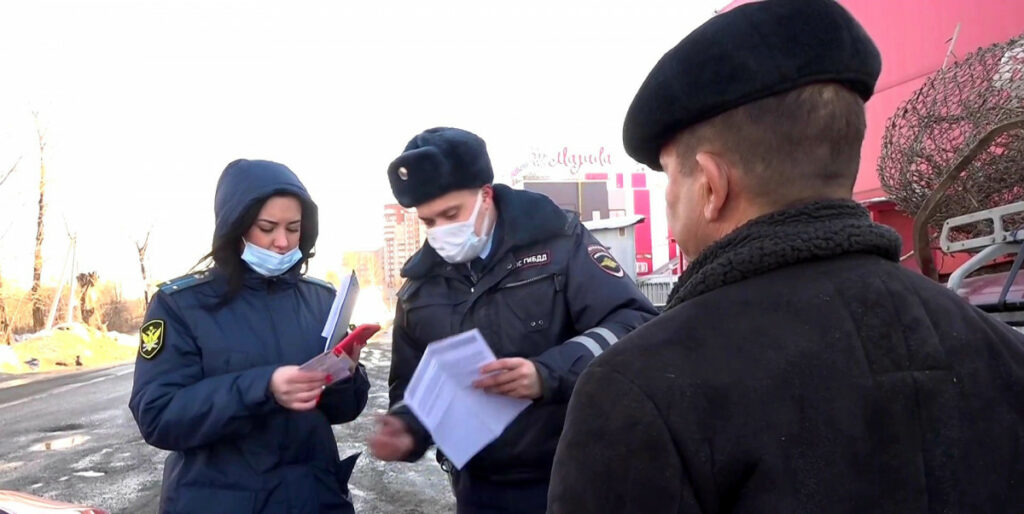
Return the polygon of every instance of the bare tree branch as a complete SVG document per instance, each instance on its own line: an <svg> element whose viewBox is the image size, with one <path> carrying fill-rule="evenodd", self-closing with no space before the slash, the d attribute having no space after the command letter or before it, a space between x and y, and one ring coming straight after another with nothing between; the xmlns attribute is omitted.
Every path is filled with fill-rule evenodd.
<svg viewBox="0 0 1024 514"><path fill-rule="evenodd" d="M21 160L21 156L19 156L15 163L11 167L0 179L0 187L7 180L16 169Z"/></svg>
<svg viewBox="0 0 1024 514"><path fill-rule="evenodd" d="M70 226L65 215L62 214L62 218L64 223L66 234L69 240L75 239L77 236L77 232L73 233L70 228Z"/></svg>
<svg viewBox="0 0 1024 514"><path fill-rule="evenodd" d="M31 292L33 303L33 327L35 331L41 330L46 322L46 316L44 303L41 293L41 279L43 263L42 254L42 249L44 238L44 223L46 207L45 197L46 181L45 152L45 132L40 124L38 112L32 112L36 122L37 134L39 139L40 159L40 166L37 229L35 243L33 271L33 280Z"/></svg>
<svg viewBox="0 0 1024 514"><path fill-rule="evenodd" d="M2 274L0 274L0 344L10 345L12 342L12 328L6 306L6 302L3 293L3 285Z"/></svg>
<svg viewBox="0 0 1024 514"><path fill-rule="evenodd" d="M148 275L145 264L145 258L148 247L148 243L152 232L152 226L147 231L144 241L140 244L137 240L135 243L137 250L141 273L143 281L144 291L144 296L147 306L149 303L149 290Z"/></svg>
<svg viewBox="0 0 1024 514"><path fill-rule="evenodd" d="M148 247L148 244L152 229L150 228L147 232L144 240L141 246L136 240L136 245L137 249L141 255L144 255Z"/></svg>

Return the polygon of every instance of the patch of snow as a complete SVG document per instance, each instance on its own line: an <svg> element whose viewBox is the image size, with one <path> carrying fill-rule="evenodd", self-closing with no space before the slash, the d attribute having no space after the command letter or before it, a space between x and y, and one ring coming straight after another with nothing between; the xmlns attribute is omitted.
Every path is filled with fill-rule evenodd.
<svg viewBox="0 0 1024 514"><path fill-rule="evenodd" d="M77 472L73 475L89 478L93 478L102 476L106 473L93 471L89 470L90 471Z"/></svg>
<svg viewBox="0 0 1024 514"><path fill-rule="evenodd" d="M5 345L0 344L0 365L7 364L13 366L18 366L21 364L18 359L16 354L11 346Z"/></svg>
<svg viewBox="0 0 1024 514"><path fill-rule="evenodd" d="M107 335L114 340L120 345L134 347L139 345L139 337L138 333L128 334L112 331L108 331Z"/></svg>

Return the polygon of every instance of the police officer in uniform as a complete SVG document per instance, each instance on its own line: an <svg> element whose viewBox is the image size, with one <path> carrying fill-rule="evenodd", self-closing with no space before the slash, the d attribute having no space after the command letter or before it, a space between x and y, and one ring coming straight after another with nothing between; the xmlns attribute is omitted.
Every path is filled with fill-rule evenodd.
<svg viewBox="0 0 1024 514"><path fill-rule="evenodd" d="M369 383L361 364L350 377L324 388L326 377L322 373L301 371L296 366L322 352L326 341L319 335L335 295L333 285L304 276L301 269L312 254L318 231L317 206L295 174L282 164L266 161L237 160L228 165L218 182L215 200L216 221L211 269L164 283L153 297L140 332L141 341L129 406L145 441L170 452L165 463L160 513L353 513L347 483L357 456L340 461L331 425L354 420L366 405ZM349 356L358 361L358 349Z"/></svg>
<svg viewBox="0 0 1024 514"><path fill-rule="evenodd" d="M474 385L490 393L534 401L494 442L457 470L438 453L443 468L450 471L459 513L544 513L552 461L575 380L590 361L635 328L654 317L657 312L604 247L583 227L576 215L562 210L544 195L492 184L493 172L483 139L457 128L432 128L414 137L387 169L392 190L400 205L414 208L427 228L427 243L403 266L404 287L399 291L393 335L393 352L390 379L390 413L381 419L369 445L374 455L386 461L418 461L431 444L430 435L402 402L403 394L428 343L477 327L499 359L484 368Z"/></svg>

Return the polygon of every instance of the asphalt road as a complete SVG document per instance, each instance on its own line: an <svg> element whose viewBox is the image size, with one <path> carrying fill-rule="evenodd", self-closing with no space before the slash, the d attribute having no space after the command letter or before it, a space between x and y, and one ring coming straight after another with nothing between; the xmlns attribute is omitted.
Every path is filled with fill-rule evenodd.
<svg viewBox="0 0 1024 514"><path fill-rule="evenodd" d="M157 511L159 488L165 453L144 443L127 408L133 373L131 364L106 369L36 377L0 377L0 489L20 491L55 500L101 507L115 513L149 513ZM357 512L371 514L436 514L454 512L454 504L447 481L430 454L416 464L380 462L364 453L355 469L350 484ZM387 405L386 380L390 355L390 342L376 342L365 349L363 355L372 383L369 403L363 416L351 423L334 428L341 456L365 450L365 439L373 425L373 414L384 411Z"/></svg>
<svg viewBox="0 0 1024 514"><path fill-rule="evenodd" d="M57 500L103 507L115 512L155 512L163 454L142 441L126 406L131 386L133 366L127 365L102 370L59 375L20 385L18 379L0 382L0 489L19 491Z"/></svg>

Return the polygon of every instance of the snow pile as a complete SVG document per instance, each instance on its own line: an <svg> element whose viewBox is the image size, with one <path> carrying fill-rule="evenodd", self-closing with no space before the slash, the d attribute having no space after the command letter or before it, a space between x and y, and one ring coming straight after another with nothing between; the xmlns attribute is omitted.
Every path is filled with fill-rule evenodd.
<svg viewBox="0 0 1024 514"><path fill-rule="evenodd" d="M11 346L5 345L0 345L0 370L5 370L9 368L17 367L19 365L19 361L15 352Z"/></svg>
<svg viewBox="0 0 1024 514"><path fill-rule="evenodd" d="M132 361L135 357L137 346L137 337L120 334L107 334L78 323L60 325L50 330L46 330L24 337L9 347L14 355L13 360L9 354L0 358L0 372L9 373L22 373L43 371L66 370L87 367L95 367Z"/></svg>

